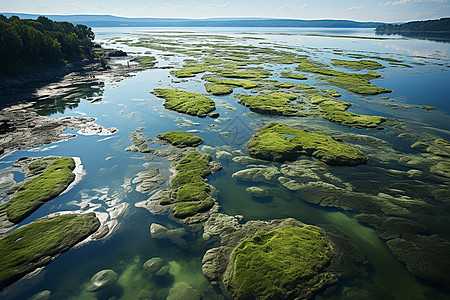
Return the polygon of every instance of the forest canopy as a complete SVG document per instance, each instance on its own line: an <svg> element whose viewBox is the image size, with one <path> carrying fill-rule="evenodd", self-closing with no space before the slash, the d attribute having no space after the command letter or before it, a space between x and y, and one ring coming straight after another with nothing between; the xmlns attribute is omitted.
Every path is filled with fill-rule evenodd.
<svg viewBox="0 0 450 300"><path fill-rule="evenodd" d="M16 16L11 16L9 19L3 15L0 15L0 74L11 75L17 75L34 66L54 66L72 61L91 57L91 50L93 46L93 40L95 36L91 28L84 25L74 25L68 22L55 22L45 17L39 16L37 20L25 19L21 19Z"/></svg>
<svg viewBox="0 0 450 300"><path fill-rule="evenodd" d="M410 22L398 25L388 24L381 25L376 28L377 33L394 33L417 32L437 32L450 33L450 18L443 18L438 20L416 21Z"/></svg>

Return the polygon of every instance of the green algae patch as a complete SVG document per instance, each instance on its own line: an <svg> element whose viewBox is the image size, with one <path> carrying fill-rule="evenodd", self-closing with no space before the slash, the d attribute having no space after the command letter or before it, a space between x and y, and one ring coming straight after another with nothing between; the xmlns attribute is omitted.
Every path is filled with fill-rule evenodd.
<svg viewBox="0 0 450 300"><path fill-rule="evenodd" d="M257 79L266 78L272 73L265 71L225 71L221 72L222 77L231 78L255 78Z"/></svg>
<svg viewBox="0 0 450 300"><path fill-rule="evenodd" d="M307 78L307 77L303 75L290 72L281 72L280 75L283 78L287 78L301 80L306 80Z"/></svg>
<svg viewBox="0 0 450 300"><path fill-rule="evenodd" d="M323 118L332 122L342 125L359 128L375 128L382 129L381 124L386 121L386 118L379 116L372 116L356 114L346 110L353 104L347 102L341 101L329 96L321 94L316 94L310 97L311 103L319 106Z"/></svg>
<svg viewBox="0 0 450 300"><path fill-rule="evenodd" d="M186 132L180 131L171 131L166 133L158 135L157 138L166 141L172 145L180 148L189 147L196 147L204 142L205 141L201 138Z"/></svg>
<svg viewBox="0 0 450 300"><path fill-rule="evenodd" d="M341 95L337 90L333 89L326 89L328 90L323 90L324 92L333 97L341 97Z"/></svg>
<svg viewBox="0 0 450 300"><path fill-rule="evenodd" d="M46 158L38 160L30 164L30 171L35 173L37 169L41 170L45 169L45 171L31 180L26 182L20 186L16 195L0 209L6 210L7 216L10 221L17 224L23 220L37 209L44 203L57 196L62 192L74 181L75 176L71 171L76 167L73 158L67 157L55 158Z"/></svg>
<svg viewBox="0 0 450 300"><path fill-rule="evenodd" d="M215 202L211 195L212 190L210 185L206 183L204 178L212 172L210 164L212 157L209 155L201 155L197 152L193 151L188 154L176 164L175 169L177 172L170 182L171 186L174 191L170 199L167 198L160 202L163 205L172 205L171 209L175 217L183 219L194 215L201 212L206 211L213 207Z"/></svg>
<svg viewBox="0 0 450 300"><path fill-rule="evenodd" d="M200 65L187 66L181 69L174 72L173 73L174 76L180 78L193 77L197 74L207 72L215 72L218 70L217 67L211 66L211 64L198 64Z"/></svg>
<svg viewBox="0 0 450 300"><path fill-rule="evenodd" d="M252 81L244 80L224 79L211 78L207 78L207 80L213 83L224 85L228 85L240 87L247 89L253 88L259 86L259 83Z"/></svg>
<svg viewBox="0 0 450 300"><path fill-rule="evenodd" d="M228 290L235 299L295 299L298 294L304 293L303 289L314 280L315 276L324 270L329 264L334 254L331 246L316 227L308 226L301 228L290 226L286 226L272 231L261 231L248 240L244 240L232 253L232 269L226 278Z"/></svg>
<svg viewBox="0 0 450 300"><path fill-rule="evenodd" d="M178 112L200 117L206 117L211 111L215 110L215 103L209 98L203 95L189 92L185 91L168 89L155 89L152 93L158 97L165 99L164 105L163 106L167 109L174 110Z"/></svg>
<svg viewBox="0 0 450 300"><path fill-rule="evenodd" d="M141 66L146 67L153 67L156 63L156 59L154 57L150 56L140 56L135 59Z"/></svg>
<svg viewBox="0 0 450 300"><path fill-rule="evenodd" d="M267 95L245 96L239 96L238 104L239 103L247 107L252 111L263 114L279 115L288 116L295 116L302 115L294 106L292 102L294 100L297 98L294 94L286 93L272 93Z"/></svg>
<svg viewBox="0 0 450 300"><path fill-rule="evenodd" d="M42 267L50 263L53 257L60 253L66 251L93 233L99 228L100 223L93 212L86 214L64 214L59 216L37 220L9 234L0 240L0 256L2 259L0 266L0 290L38 268Z"/></svg>
<svg viewBox="0 0 450 300"><path fill-rule="evenodd" d="M383 93L388 93L393 91L387 89L378 87L372 84L370 80L381 77L378 73L371 71L364 74L352 73L348 73L341 71L332 70L327 68L320 63L312 62L303 62L298 66L298 70L306 72L319 74L329 76L329 78L326 78L329 84L348 90L357 94L366 95L375 95Z"/></svg>
<svg viewBox="0 0 450 300"><path fill-rule="evenodd" d="M351 70L357 71L364 70L372 70L381 69L385 67L379 63L375 61L367 60L361 60L353 61L343 60L333 59L332 62L333 66L338 67L345 68Z"/></svg>
<svg viewBox="0 0 450 300"><path fill-rule="evenodd" d="M294 84L290 82L278 82L280 83L276 83L275 86L275 87L280 88L290 88L294 87Z"/></svg>
<svg viewBox="0 0 450 300"><path fill-rule="evenodd" d="M362 152L357 149L341 143L329 136L319 133L309 132L273 122L258 130L249 142L248 149L250 156L256 158L264 160L277 162L292 161L296 159L301 155L306 155L314 157L329 165L346 166L353 166L366 163L367 159Z"/></svg>
<svg viewBox="0 0 450 300"><path fill-rule="evenodd" d="M231 94L233 91L233 87L229 85L224 84L210 83L205 83L204 85L207 92L211 94L221 96L219 95L224 95Z"/></svg>

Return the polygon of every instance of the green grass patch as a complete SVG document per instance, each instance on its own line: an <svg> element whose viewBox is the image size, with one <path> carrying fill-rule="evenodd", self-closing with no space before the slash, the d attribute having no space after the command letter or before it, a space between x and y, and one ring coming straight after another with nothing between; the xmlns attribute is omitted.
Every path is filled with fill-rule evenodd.
<svg viewBox="0 0 450 300"><path fill-rule="evenodd" d="M3 205L2 210L6 210L7 216L10 221L17 224L23 220L37 209L44 203L57 196L66 189L75 178L75 175L71 172L75 167L75 163L73 159L69 157L63 157L59 158L55 157L53 161L46 159L41 159L30 164L33 170L44 168L44 165L49 165L43 173L29 181L26 182L20 186L17 193L10 201Z"/></svg>
<svg viewBox="0 0 450 300"><path fill-rule="evenodd" d="M99 228L100 223L93 212L86 214L65 214L57 217L40 219L20 228L1 239L0 240L0 255L1 259L0 270L0 290L38 268L42 267L51 262L52 257L69 249L93 233Z"/></svg>
<svg viewBox="0 0 450 300"><path fill-rule="evenodd" d="M290 82L278 82L280 83L276 83L275 86L275 87L280 88L290 88L294 87L294 84Z"/></svg>
<svg viewBox="0 0 450 300"><path fill-rule="evenodd" d="M244 240L232 253L232 269L227 275L226 281L228 289L235 299L296 299L296 293L308 286L309 281L324 270L333 256L332 248L316 227L306 226L302 228L290 226L286 226L272 231L261 231L248 240Z"/></svg>
<svg viewBox="0 0 450 300"><path fill-rule="evenodd" d="M277 123L270 123L264 127L258 130L251 139L248 145L248 150L251 157L276 162L292 161L296 159L301 155L305 155L314 157L330 165L354 166L355 165L364 164L367 160L363 153L357 149L343 144L337 141L331 137L320 133L309 132Z"/></svg>
<svg viewBox="0 0 450 300"><path fill-rule="evenodd" d="M162 134L158 135L157 138L166 141L172 145L180 148L187 147L196 147L204 142L205 141L201 138L186 132L180 131L169 131L169 132Z"/></svg>
<svg viewBox="0 0 450 300"><path fill-rule="evenodd" d="M287 78L301 80L306 80L307 78L307 77L300 74L298 74L290 72L281 72L280 75L283 78Z"/></svg>
<svg viewBox="0 0 450 300"><path fill-rule="evenodd" d="M327 80L329 84L346 89L352 92L363 95L373 95L392 92L392 91L387 89L378 87L372 84L370 80L381 77L379 74L372 71L370 71L364 74L352 73L348 73L329 69L319 63L309 61L299 64L298 70L306 72L314 73L323 75L330 76Z"/></svg>
<svg viewBox="0 0 450 300"><path fill-rule="evenodd" d="M156 63L156 59L154 57L150 56L140 56L135 59L141 66L146 67L153 67Z"/></svg>
<svg viewBox="0 0 450 300"><path fill-rule="evenodd" d="M375 128L382 129L381 124L386 121L386 118L379 116L372 116L356 114L346 110L353 104L347 102L341 101L327 95L317 93L310 97L311 103L319 106L323 118L332 122L342 125L358 128Z"/></svg>
<svg viewBox="0 0 450 300"><path fill-rule="evenodd" d="M353 61L343 60L333 59L332 61L332 65L336 67L346 68L347 69L356 71L365 70L372 70L381 69L385 67L379 63L375 61L367 60L361 60Z"/></svg>
<svg viewBox="0 0 450 300"><path fill-rule="evenodd" d="M224 77L231 78L254 78L258 79L263 78L267 78L271 73L267 71L262 70L260 71L223 71L219 73Z"/></svg>
<svg viewBox="0 0 450 300"><path fill-rule="evenodd" d="M247 96L239 96L238 104L239 103L247 107L252 111L263 114L279 115L290 116L297 116L302 114L296 109L291 102L297 98L295 95L287 93L272 93L267 95Z"/></svg>
<svg viewBox="0 0 450 300"><path fill-rule="evenodd" d="M206 117L209 112L215 110L215 103L209 98L203 95L189 92L185 91L168 89L155 89L152 93L158 97L165 99L164 106L167 109L173 110L178 112L200 117Z"/></svg>
<svg viewBox="0 0 450 300"><path fill-rule="evenodd" d="M211 94L221 96L219 95L224 95L231 94L233 91L233 86L228 85L224 84L210 83L205 83L204 85L207 92Z"/></svg>
<svg viewBox="0 0 450 300"><path fill-rule="evenodd" d="M252 81L244 80L224 79L211 78L207 78L206 80L217 84L228 85L242 87L242 88L247 89L253 88L259 86L259 83Z"/></svg>
<svg viewBox="0 0 450 300"><path fill-rule="evenodd" d="M175 217L180 218L185 218L210 209L214 204L214 200L211 196L211 187L205 182L204 178L211 173L209 164L211 160L211 155L200 155L198 152L192 151L177 163L175 167L177 173L171 181L171 187L175 189L175 191L170 199L167 198L160 202L163 205L172 205L171 209Z"/></svg>

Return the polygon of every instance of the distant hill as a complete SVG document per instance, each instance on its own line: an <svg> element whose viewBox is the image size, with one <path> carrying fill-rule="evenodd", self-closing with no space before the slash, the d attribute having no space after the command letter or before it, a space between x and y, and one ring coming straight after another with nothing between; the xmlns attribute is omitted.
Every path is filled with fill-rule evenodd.
<svg viewBox="0 0 450 300"><path fill-rule="evenodd" d="M385 24L378 26L375 30L376 34L385 34L389 35L396 34L402 35L408 37L423 38L440 41L450 41L450 18L443 18L437 20L415 21L397 25L389 24Z"/></svg>
<svg viewBox="0 0 450 300"><path fill-rule="evenodd" d="M347 20L308 20L286 19L254 18L222 18L200 19L153 18L129 18L106 15L43 15L54 21L63 21L70 22L74 24L83 24L90 27L317 27L340 28L375 28L385 23L373 22L359 22ZM15 15L23 19L36 19L40 15L13 13L1 13L8 17Z"/></svg>

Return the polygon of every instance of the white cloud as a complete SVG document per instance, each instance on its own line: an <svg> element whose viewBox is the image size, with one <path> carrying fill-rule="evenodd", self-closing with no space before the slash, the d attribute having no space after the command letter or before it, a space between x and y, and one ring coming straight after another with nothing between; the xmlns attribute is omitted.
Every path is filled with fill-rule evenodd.
<svg viewBox="0 0 450 300"><path fill-rule="evenodd" d="M354 6L356 7L351 7L347 8L344 10L345 12L356 11L363 9L363 6Z"/></svg>

